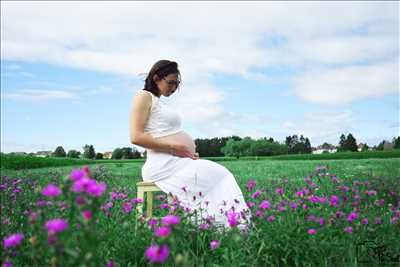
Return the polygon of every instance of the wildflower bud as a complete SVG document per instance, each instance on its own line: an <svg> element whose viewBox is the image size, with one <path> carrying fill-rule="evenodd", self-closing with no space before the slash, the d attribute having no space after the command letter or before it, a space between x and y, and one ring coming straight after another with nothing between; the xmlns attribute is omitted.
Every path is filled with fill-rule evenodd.
<svg viewBox="0 0 400 267"><path fill-rule="evenodd" d="M181 265L179 264L183 263L184 259L183 255L179 253L175 258L175 264L177 265Z"/></svg>
<svg viewBox="0 0 400 267"><path fill-rule="evenodd" d="M56 257L52 257L50 261L51 266L57 266L57 258Z"/></svg>
<svg viewBox="0 0 400 267"><path fill-rule="evenodd" d="M37 237L35 236L31 236L33 237L29 238L29 242L33 245L31 246L35 246L37 243Z"/></svg>
<svg viewBox="0 0 400 267"><path fill-rule="evenodd" d="M94 255L90 252L88 252L87 254L86 252L85 259L87 261L89 261L93 256Z"/></svg>

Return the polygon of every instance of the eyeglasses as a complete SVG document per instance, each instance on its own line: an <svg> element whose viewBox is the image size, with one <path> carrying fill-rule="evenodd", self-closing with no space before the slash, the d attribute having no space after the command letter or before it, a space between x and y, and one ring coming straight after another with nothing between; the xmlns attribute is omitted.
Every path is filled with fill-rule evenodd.
<svg viewBox="0 0 400 267"><path fill-rule="evenodd" d="M170 80L165 79L167 78L163 78L167 83L170 87L171 86L176 85L174 86L178 87L180 83L180 81Z"/></svg>

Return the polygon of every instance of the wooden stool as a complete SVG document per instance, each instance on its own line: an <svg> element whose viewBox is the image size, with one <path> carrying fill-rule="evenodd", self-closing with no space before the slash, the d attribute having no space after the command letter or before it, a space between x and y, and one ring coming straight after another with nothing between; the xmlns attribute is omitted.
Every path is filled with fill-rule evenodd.
<svg viewBox="0 0 400 267"><path fill-rule="evenodd" d="M144 197L145 192L146 194L146 198L147 198L146 202L147 206L146 211L146 215L147 219L152 217L153 197L153 192L162 191L154 182L150 182L142 181L144 182L139 182L135 185L137 185L137 198L143 199L143 203L138 203L136 207L137 211L137 217L139 218L140 215L143 215L143 204L145 200Z"/></svg>

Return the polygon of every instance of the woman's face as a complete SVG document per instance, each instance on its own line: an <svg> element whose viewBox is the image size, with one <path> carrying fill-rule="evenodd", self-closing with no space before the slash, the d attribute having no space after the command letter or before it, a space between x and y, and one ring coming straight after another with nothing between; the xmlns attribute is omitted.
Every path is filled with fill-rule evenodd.
<svg viewBox="0 0 400 267"><path fill-rule="evenodd" d="M167 97L171 95L176 91L177 87L178 74L176 73L174 74L170 74L161 79L162 80L155 81L159 89L160 95Z"/></svg>

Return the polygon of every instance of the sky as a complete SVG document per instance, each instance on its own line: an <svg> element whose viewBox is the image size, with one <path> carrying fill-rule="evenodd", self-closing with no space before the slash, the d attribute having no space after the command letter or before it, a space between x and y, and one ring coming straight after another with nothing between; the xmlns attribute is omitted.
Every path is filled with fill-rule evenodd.
<svg viewBox="0 0 400 267"><path fill-rule="evenodd" d="M71 149L82 151L86 144L92 144L97 152L113 151L117 147L133 147L143 152L143 148L130 143L129 121L134 95L143 88L145 78L154 63L162 58L178 62L182 80L180 89L170 97L161 97L162 101L178 110L183 115L182 128L194 138L209 138L235 135L254 138L271 137L282 143L288 135L308 136L313 148L326 142L337 145L341 134L352 134L359 143L366 143L371 146L400 135L399 50L399 2L393 1L283 2L238 1L204 2L191 1L101 2L45 2L1 1L1 152L34 152L54 149L61 145L67 153Z"/></svg>

